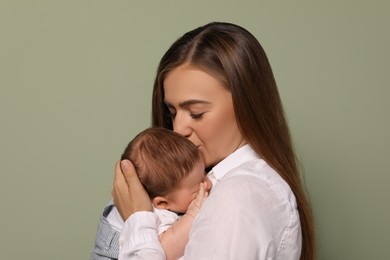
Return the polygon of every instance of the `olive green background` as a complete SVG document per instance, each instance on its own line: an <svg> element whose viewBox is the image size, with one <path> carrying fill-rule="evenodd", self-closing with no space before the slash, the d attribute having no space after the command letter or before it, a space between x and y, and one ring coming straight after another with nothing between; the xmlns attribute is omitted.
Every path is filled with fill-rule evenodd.
<svg viewBox="0 0 390 260"><path fill-rule="evenodd" d="M270 59L285 107L298 154L301 160L315 215L318 241L318 259L388 259L390 224L389 151L390 115L389 89L390 77L390 4L386 1L179 1L118 1L112 0L76 1L0 0L0 240L0 259L89 259L100 212L110 198L114 164L127 143L136 133L150 125L151 92L155 71L160 58L171 43L184 32L211 21L226 21L239 24L251 31L261 42Z"/></svg>

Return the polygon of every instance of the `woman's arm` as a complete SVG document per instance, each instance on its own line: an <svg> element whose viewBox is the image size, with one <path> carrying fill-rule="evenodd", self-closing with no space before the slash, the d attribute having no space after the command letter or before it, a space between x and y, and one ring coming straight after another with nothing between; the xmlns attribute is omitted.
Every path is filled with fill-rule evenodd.
<svg viewBox="0 0 390 260"><path fill-rule="evenodd" d="M130 161L126 160L116 163L114 181L112 195L116 206L122 218L126 220L120 236L120 245L119 260L132 260L144 259L165 260L165 254L158 239L157 230L157 217L152 211L152 205L147 194L139 180L133 165Z"/></svg>
<svg viewBox="0 0 390 260"><path fill-rule="evenodd" d="M157 216L152 212L143 211L132 214L126 222L120 236L120 240L119 260L147 260L151 259L156 260L164 260L166 259L164 251L159 241L157 233L158 225Z"/></svg>

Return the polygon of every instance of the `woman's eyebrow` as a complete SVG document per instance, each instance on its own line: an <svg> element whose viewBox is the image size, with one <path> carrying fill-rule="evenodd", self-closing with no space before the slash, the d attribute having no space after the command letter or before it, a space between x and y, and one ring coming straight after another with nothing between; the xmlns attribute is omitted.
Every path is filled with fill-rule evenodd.
<svg viewBox="0 0 390 260"><path fill-rule="evenodd" d="M191 100L183 101L185 102L180 102L179 105L181 107L187 107L191 105L198 104L210 104L210 102L204 100L200 100L192 99Z"/></svg>
<svg viewBox="0 0 390 260"><path fill-rule="evenodd" d="M191 99L192 100L187 100L179 103L179 107L185 108L192 105L197 104L211 104L211 102L203 100ZM164 104L169 107L173 107L172 106L169 102L165 101L164 100Z"/></svg>
<svg viewBox="0 0 390 260"><path fill-rule="evenodd" d="M186 107L197 104L205 104L207 105L212 103L210 102L205 100L193 99L189 99L191 100L187 100L183 102L180 102L179 105L181 107Z"/></svg>

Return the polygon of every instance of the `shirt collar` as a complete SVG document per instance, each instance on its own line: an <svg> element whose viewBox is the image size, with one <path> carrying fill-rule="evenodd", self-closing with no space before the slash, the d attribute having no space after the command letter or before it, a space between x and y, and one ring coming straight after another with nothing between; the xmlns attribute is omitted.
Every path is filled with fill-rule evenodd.
<svg viewBox="0 0 390 260"><path fill-rule="evenodd" d="M214 166L209 174L213 174L217 181L221 180L230 170L248 161L259 158L259 157L249 144L246 144L235 151L215 166Z"/></svg>

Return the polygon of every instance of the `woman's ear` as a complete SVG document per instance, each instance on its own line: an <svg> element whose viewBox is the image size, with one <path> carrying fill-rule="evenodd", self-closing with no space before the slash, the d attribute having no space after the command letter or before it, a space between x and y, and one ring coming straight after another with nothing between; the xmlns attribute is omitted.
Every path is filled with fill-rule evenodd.
<svg viewBox="0 0 390 260"><path fill-rule="evenodd" d="M167 198L162 196L158 196L154 198L153 197L152 202L155 208L162 209L169 209L169 202Z"/></svg>

